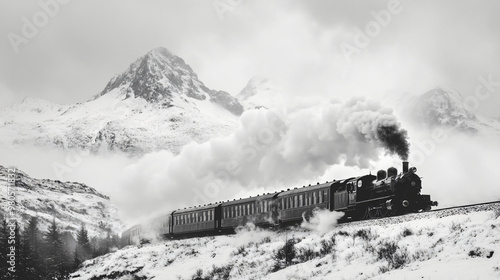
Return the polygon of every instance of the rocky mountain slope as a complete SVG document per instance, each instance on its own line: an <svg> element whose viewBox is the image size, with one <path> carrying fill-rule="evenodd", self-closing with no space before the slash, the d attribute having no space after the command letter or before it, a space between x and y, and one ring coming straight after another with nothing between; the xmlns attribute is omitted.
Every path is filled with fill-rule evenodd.
<svg viewBox="0 0 500 280"><path fill-rule="evenodd" d="M237 97L243 105L246 111L247 110L263 108L279 108L283 101L280 95L283 89L275 82L267 78L257 76L250 79L246 86L241 90Z"/></svg>
<svg viewBox="0 0 500 280"><path fill-rule="evenodd" d="M439 127L440 128L451 129L472 135L479 134L483 134L494 135L500 137L500 120L483 116L471 108L467 107L466 100L462 94L454 89L442 88L437 87L421 95L408 95L397 98L395 108L405 119L422 128L426 128L431 129Z"/></svg>
<svg viewBox="0 0 500 280"><path fill-rule="evenodd" d="M27 144L45 147L53 146L68 149L78 149L96 151L100 149L119 150L132 154L141 154L162 149L167 149L175 153L184 145L192 141L203 142L211 138L228 134L236 127L238 116L244 111L237 99L225 92L208 89L191 69L180 57L174 55L164 48L158 48L151 51L133 63L122 73L114 77L101 93L84 103L65 105L54 104L44 100L28 98L22 102L0 110L0 132L3 136L0 145L23 145Z"/></svg>
<svg viewBox="0 0 500 280"><path fill-rule="evenodd" d="M500 275L500 238L497 233L500 222L500 205L496 203L484 206L478 206L375 220L349 223L335 226L331 215L325 215L320 218L311 220L305 227L277 232L249 227L240 230L236 235L198 238L170 241L142 246L130 246L113 253L85 262L80 270L72 274L72 279L78 280L93 279L208 279L355 279L498 279Z"/></svg>
<svg viewBox="0 0 500 280"><path fill-rule="evenodd" d="M98 192L94 189L84 184L72 182L64 182L42 179L36 179L31 177L20 170L16 170L16 183L13 187L7 180L9 173L7 168L0 166L0 199L5 206L9 199L8 194L8 187L11 186L11 192L14 193L16 201L15 213L19 216L21 226L25 226L30 217L39 216L39 221L40 229L45 231L54 218L61 229L61 230L76 233L82 223L86 226L91 236L105 236L109 232L119 233L123 230L123 226L118 217L118 212L115 206L111 204L109 197ZM0 209L2 216L6 215L6 207Z"/></svg>

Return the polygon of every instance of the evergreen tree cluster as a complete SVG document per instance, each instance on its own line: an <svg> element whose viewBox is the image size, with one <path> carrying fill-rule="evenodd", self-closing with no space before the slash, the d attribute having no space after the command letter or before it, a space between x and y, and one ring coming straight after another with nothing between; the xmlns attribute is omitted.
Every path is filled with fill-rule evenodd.
<svg viewBox="0 0 500 280"><path fill-rule="evenodd" d="M69 279L69 274L77 270L82 263L87 260L108 253L119 246L119 239L117 235L109 232L106 237L102 238L95 237L89 238L88 232L83 224L78 231L75 239L71 233L66 231L61 232L54 220L46 232L40 231L38 227L38 218L33 216L25 227L23 231L19 231L19 226L16 222L14 231L15 232L11 232L14 227L5 220L0 224L0 279L39 280L50 280ZM9 262L13 255L16 260L10 263Z"/></svg>

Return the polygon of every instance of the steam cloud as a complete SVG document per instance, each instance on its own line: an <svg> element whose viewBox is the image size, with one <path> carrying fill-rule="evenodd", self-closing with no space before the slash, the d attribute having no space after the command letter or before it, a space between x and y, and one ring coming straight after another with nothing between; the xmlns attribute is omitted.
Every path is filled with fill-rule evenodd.
<svg viewBox="0 0 500 280"><path fill-rule="evenodd" d="M308 222L303 216L303 221L300 227L305 228L318 234L322 236L323 235L333 230L337 224L338 220L346 214L342 212L330 211L327 209L319 210L317 209L313 211L313 215Z"/></svg>
<svg viewBox="0 0 500 280"><path fill-rule="evenodd" d="M345 103L332 102L313 107L304 107L288 109L284 113L273 110L257 110L245 112L241 117L240 127L230 136L214 139L202 144L192 143L184 147L180 154L176 156L164 151L146 155L135 164L127 167L121 178L119 193L114 195L117 205L123 210L126 217L139 217L159 211L175 210L180 207L192 206L230 199L240 193L258 189L273 190L288 186L295 186L298 182L306 180L311 181L324 174L331 165L341 164L366 168L373 162L378 160L384 150L390 154L397 154L404 158L408 156L408 147L406 131L401 128L391 109L382 107L379 103L363 99L353 99Z"/></svg>

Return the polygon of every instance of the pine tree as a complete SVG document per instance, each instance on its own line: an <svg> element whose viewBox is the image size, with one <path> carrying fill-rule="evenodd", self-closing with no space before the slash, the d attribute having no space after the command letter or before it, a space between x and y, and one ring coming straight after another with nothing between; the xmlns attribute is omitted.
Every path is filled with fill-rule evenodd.
<svg viewBox="0 0 500 280"><path fill-rule="evenodd" d="M9 254L8 238L9 232L9 231L7 227L7 222L4 218L0 229L0 279L7 279L6 277L8 270L7 271L8 267L7 260L8 262L7 254Z"/></svg>
<svg viewBox="0 0 500 280"><path fill-rule="evenodd" d="M45 234L45 248L44 253L46 262L47 272L47 279L61 279L65 274L64 261L65 257L64 254L64 250L62 240L54 218L52 223Z"/></svg>
<svg viewBox="0 0 500 280"><path fill-rule="evenodd" d="M90 259L92 255L92 250L90 242L88 235L88 232L83 224L82 225L80 229L77 233L77 238L76 257L78 258L78 262L81 263L86 260Z"/></svg>
<svg viewBox="0 0 500 280"><path fill-rule="evenodd" d="M38 217L31 217L24 234L23 243L21 247L23 256L22 259L24 262L24 269L23 273L25 273L21 279L29 280L34 279L32 280L44 279L45 273L45 266L44 261L41 254L43 241L41 234L38 228Z"/></svg>
<svg viewBox="0 0 500 280"><path fill-rule="evenodd" d="M11 267L12 271L8 269L6 275L4 275L5 279L13 280L16 279L25 279L22 277L22 273L25 269L23 258L22 243L21 241L22 239L21 233L19 229L19 224L15 221L12 229L12 222L6 229L7 235L11 236L11 231L13 231L14 237L13 239L8 239L7 243L9 243L8 248L10 254L12 254L11 247L14 249L15 263L15 267Z"/></svg>

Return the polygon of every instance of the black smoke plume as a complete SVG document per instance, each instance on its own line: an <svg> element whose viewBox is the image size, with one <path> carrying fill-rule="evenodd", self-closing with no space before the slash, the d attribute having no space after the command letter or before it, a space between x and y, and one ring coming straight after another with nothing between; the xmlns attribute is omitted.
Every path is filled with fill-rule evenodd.
<svg viewBox="0 0 500 280"><path fill-rule="evenodd" d="M405 161L408 160L409 154L409 144L407 136L407 131L401 128L394 124L389 125L382 125L377 128L377 136L384 146L386 150L388 150L391 154L395 154L399 155L401 159Z"/></svg>

